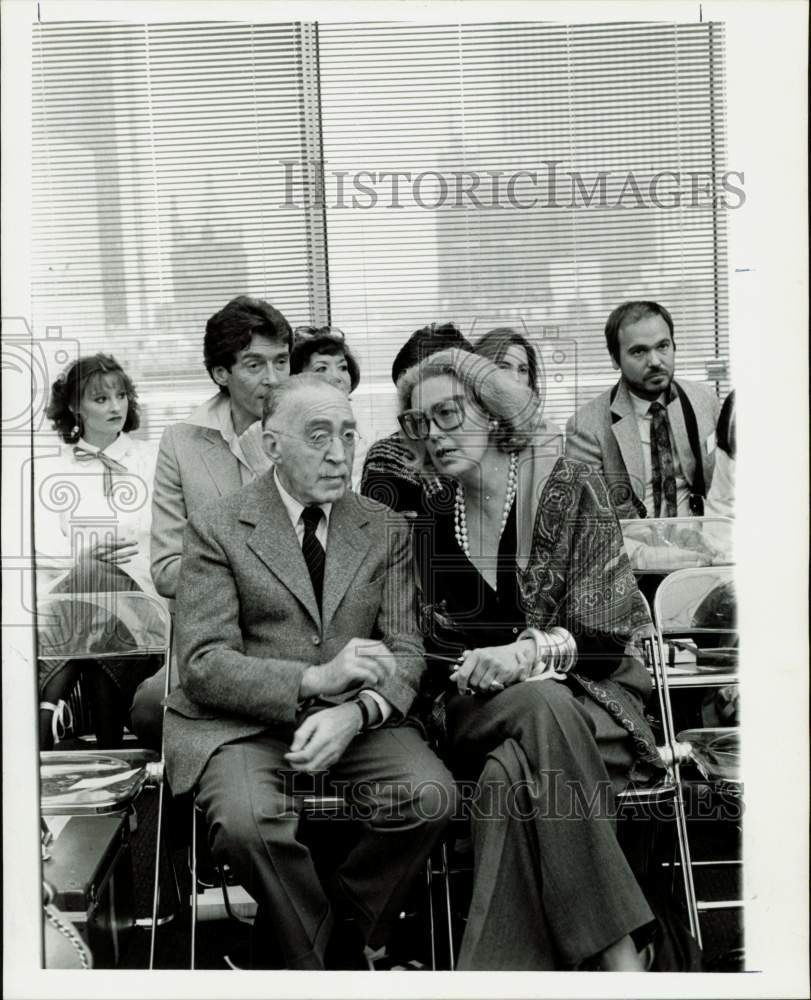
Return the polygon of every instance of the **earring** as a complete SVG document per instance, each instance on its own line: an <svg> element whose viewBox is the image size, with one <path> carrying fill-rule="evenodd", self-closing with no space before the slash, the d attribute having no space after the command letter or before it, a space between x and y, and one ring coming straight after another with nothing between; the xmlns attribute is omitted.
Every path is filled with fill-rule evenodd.
<svg viewBox="0 0 811 1000"><path fill-rule="evenodd" d="M496 419L491 419L489 422L489 430L493 431L497 430L499 426L499 421Z"/></svg>

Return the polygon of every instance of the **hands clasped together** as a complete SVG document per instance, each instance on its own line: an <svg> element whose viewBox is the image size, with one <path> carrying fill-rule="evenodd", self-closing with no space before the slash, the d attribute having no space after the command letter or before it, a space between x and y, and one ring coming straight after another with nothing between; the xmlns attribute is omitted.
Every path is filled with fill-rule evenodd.
<svg viewBox="0 0 811 1000"><path fill-rule="evenodd" d="M302 697L331 696L355 689L378 690L395 672L396 658L383 642L357 638L352 638L335 657L325 664L309 666L304 672L300 690ZM346 748L359 731L360 712L356 704L350 701L309 715L295 731L289 752L285 756L290 765L296 770L311 772L328 769L340 759Z"/></svg>

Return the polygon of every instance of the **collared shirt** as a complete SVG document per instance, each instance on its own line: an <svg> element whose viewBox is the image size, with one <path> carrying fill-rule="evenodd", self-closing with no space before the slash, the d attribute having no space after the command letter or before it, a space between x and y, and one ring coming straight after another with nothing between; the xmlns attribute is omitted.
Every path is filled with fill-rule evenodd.
<svg viewBox="0 0 811 1000"><path fill-rule="evenodd" d="M304 523L301 516L305 506L287 491L280 482L278 472L274 467L274 481L297 536L300 546L303 542L304 532ZM329 521L332 509L332 503L318 504L326 516L320 521L316 531L316 537L326 552L328 535ZM368 689L363 689L377 704L380 710L381 716L376 725L369 727L374 729L383 724L392 712L392 707L384 697L374 690Z"/></svg>
<svg viewBox="0 0 811 1000"><path fill-rule="evenodd" d="M260 420L254 421L241 435L237 435L232 418L229 397L219 391L216 395L197 407L186 422L218 431L237 460L242 484L246 485L272 468L272 462L264 450L262 443L262 428Z"/></svg>
<svg viewBox="0 0 811 1000"><path fill-rule="evenodd" d="M113 492L109 497L105 492L105 468L100 461L82 461L77 458L74 447L90 455L101 451L81 438L74 444L61 443L57 453L36 458L34 463L35 483L35 547L38 571L53 573L66 570L85 545L109 535L121 540L138 542L138 550L128 563L119 564L143 590L154 593L149 568L152 487L157 457L157 443L134 438L123 432L102 452L121 467L112 471Z"/></svg>
<svg viewBox="0 0 811 1000"><path fill-rule="evenodd" d="M274 469L274 480L283 503L287 511L298 538L299 544L303 544L305 526L301 516L305 506L288 493L281 483L277 470ZM316 530L316 537L326 552L329 521L332 508L332 502L319 505L325 516L320 521Z"/></svg>
<svg viewBox="0 0 811 1000"><path fill-rule="evenodd" d="M659 512L655 509L654 502L651 447L652 416L649 411L653 401L641 399L629 391L641 440L645 479L645 494L644 503L649 517L659 517ZM691 514L689 502L690 494L689 484L683 474L679 456L671 429L668 422L668 428L673 458L677 495L677 516L687 516ZM668 393L664 392L654 401L660 403L666 408L669 402Z"/></svg>

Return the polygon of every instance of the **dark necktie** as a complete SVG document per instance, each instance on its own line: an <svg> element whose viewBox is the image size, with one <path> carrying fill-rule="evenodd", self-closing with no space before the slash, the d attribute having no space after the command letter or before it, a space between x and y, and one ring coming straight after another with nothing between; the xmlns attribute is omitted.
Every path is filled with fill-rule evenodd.
<svg viewBox="0 0 811 1000"><path fill-rule="evenodd" d="M100 461L103 466L103 490L105 498L111 496L113 484L113 472L127 473L126 467L108 456L103 451L89 451L76 444L73 449L73 453L77 462L90 462L96 460Z"/></svg>
<svg viewBox="0 0 811 1000"><path fill-rule="evenodd" d="M302 550L309 572L317 604L321 611L325 559L325 551L316 535L316 530L324 514L323 510L317 506L303 508L301 516L304 526L304 534L302 544Z"/></svg>
<svg viewBox="0 0 811 1000"><path fill-rule="evenodd" d="M648 409L652 417L651 438L651 457L654 505L655 516L666 517L675 517L677 513L677 497L673 455L670 440L668 420L665 408L660 402L653 402Z"/></svg>

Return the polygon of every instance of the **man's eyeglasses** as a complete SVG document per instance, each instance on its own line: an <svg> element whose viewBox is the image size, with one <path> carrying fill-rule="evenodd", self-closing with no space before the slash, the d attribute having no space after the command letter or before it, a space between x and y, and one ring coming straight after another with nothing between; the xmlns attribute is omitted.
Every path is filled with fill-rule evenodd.
<svg viewBox="0 0 811 1000"><path fill-rule="evenodd" d="M295 342L299 342L324 338L330 338L341 342L345 342L345 335L343 331L336 327L327 325L322 327L304 325L294 328L293 333Z"/></svg>
<svg viewBox="0 0 811 1000"><path fill-rule="evenodd" d="M432 422L442 431L449 431L459 428L464 421L465 415L462 397L453 397L435 404L426 411L415 409L405 411L398 416L398 421L405 435L412 440L426 440L430 435L430 426Z"/></svg>
<svg viewBox="0 0 811 1000"><path fill-rule="evenodd" d="M362 439L358 431L353 428L348 428L336 433L332 433L323 429L316 429L303 435L295 435L280 431L276 432L302 441L314 450L324 452L328 450L333 440L337 438L341 443L345 450L354 449Z"/></svg>

